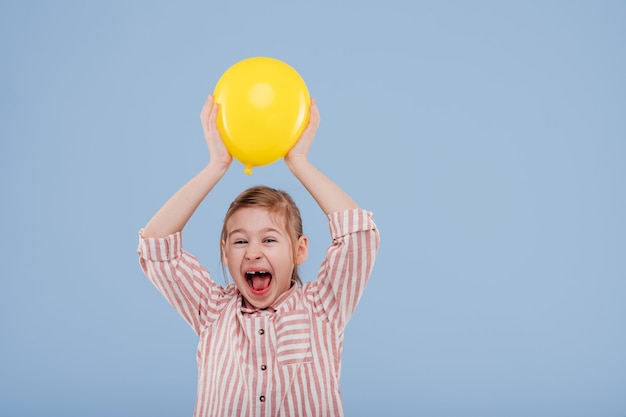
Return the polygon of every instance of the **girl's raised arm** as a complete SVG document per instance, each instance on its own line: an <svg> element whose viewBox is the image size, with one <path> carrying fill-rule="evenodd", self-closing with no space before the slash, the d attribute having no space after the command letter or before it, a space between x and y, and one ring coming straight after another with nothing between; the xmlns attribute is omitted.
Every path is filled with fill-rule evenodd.
<svg viewBox="0 0 626 417"><path fill-rule="evenodd" d="M308 159L308 152L313 141L320 122L320 117L318 109L314 99L312 99L310 109L310 119L309 124L302 134L299 140L284 158L287 165L291 172L295 175L316 201L325 214L351 209L358 208L358 204L342 189L314 166Z"/></svg>
<svg viewBox="0 0 626 417"><path fill-rule="evenodd" d="M185 225L200 204L226 172L232 161L232 157L228 152L222 140L216 127L217 104L214 105L213 95L209 95L204 105L200 116L206 142L209 149L210 157L209 163L193 178L173 195L157 212L142 230L142 237L147 238L163 237L182 230Z"/></svg>

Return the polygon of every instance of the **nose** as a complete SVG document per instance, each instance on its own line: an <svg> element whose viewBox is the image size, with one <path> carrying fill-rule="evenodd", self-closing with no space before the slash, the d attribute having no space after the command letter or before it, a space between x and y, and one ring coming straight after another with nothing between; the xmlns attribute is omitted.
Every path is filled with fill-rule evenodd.
<svg viewBox="0 0 626 417"><path fill-rule="evenodd" d="M256 260L261 259L262 255L262 253L261 249L258 244L249 243L247 247L245 256L247 260Z"/></svg>

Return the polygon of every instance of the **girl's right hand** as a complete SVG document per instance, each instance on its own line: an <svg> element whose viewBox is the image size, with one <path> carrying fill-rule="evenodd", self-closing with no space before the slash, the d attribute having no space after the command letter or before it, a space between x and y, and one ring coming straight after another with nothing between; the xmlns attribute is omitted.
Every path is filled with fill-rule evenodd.
<svg viewBox="0 0 626 417"><path fill-rule="evenodd" d="M200 117L206 142L210 153L210 163L215 163L221 165L226 168L231 164L232 158L225 145L217 128L216 119L218 111L218 104L214 102L214 96L210 93L202 109Z"/></svg>
<svg viewBox="0 0 626 417"><path fill-rule="evenodd" d="M315 137L316 132L320 123L320 115L315 100L311 98L309 123L294 146L292 147L284 157L285 161L288 165L292 162L297 162L298 160L307 159L309 150Z"/></svg>

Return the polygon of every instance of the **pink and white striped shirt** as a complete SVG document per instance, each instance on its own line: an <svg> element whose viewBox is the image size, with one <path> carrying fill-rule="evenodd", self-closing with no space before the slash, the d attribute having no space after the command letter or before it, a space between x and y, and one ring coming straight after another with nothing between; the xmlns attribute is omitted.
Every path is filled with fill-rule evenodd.
<svg viewBox="0 0 626 417"><path fill-rule="evenodd" d="M343 416L339 379L345 326L355 309L370 275L379 244L379 235L370 212L354 209L328 215L332 243L322 264L316 281L293 287L279 297L272 306L262 310L247 308L234 283L223 287L212 281L207 270L192 255L182 250L182 232L162 238L140 238L138 252L142 269L146 275L200 337L197 353L198 371L198 389L194 417L240 416Z"/></svg>

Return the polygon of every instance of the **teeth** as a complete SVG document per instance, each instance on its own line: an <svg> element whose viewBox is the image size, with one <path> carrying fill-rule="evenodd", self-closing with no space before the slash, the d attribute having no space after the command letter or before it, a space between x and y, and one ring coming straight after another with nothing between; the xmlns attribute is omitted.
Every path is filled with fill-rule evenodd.
<svg viewBox="0 0 626 417"><path fill-rule="evenodd" d="M258 274L268 274L268 272L266 271L254 271L252 272L246 272L246 275L250 275L250 276Z"/></svg>

